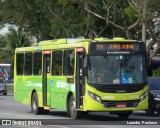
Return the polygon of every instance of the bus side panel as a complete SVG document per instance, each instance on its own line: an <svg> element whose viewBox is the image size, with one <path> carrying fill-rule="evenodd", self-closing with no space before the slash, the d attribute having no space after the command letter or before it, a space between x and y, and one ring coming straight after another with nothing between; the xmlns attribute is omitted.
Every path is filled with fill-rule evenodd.
<svg viewBox="0 0 160 128"><path fill-rule="evenodd" d="M21 103L29 105L31 104L31 95L33 90L37 92L38 98L39 106L42 106L42 80L41 76L24 76L26 77L19 76L15 82L16 86L15 84L15 101L21 102Z"/></svg>
<svg viewBox="0 0 160 128"><path fill-rule="evenodd" d="M42 77L40 76L28 76L25 80L26 87L26 91L27 91L29 95L30 93L30 97L28 97L30 101L31 104L31 97L32 91L36 91L38 96L38 102L40 107L44 106L43 105L42 96Z"/></svg>
<svg viewBox="0 0 160 128"><path fill-rule="evenodd" d="M25 81L23 76L19 76L15 78L17 79L14 81L14 88L15 86L14 91L14 97L15 101L22 102L20 103L26 104L30 104L30 98L29 100L30 94L28 94L26 88Z"/></svg>
<svg viewBox="0 0 160 128"><path fill-rule="evenodd" d="M23 98L21 95L22 91L22 87L23 89L25 87L22 79L22 76L18 77L15 76L14 85L14 100L20 102L22 102Z"/></svg>
<svg viewBox="0 0 160 128"><path fill-rule="evenodd" d="M51 83L54 83L52 84L51 85L51 106L52 108L56 108L64 110L66 110L66 101L68 93L70 90L74 95L75 91L75 84L73 83L67 83L66 75L65 77L55 76L53 77L52 78Z"/></svg>

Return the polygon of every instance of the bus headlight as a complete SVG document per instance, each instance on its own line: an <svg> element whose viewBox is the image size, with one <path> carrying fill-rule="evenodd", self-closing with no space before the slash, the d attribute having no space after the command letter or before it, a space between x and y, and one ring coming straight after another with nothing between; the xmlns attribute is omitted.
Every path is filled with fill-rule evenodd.
<svg viewBox="0 0 160 128"><path fill-rule="evenodd" d="M94 99L94 94L88 91L88 95L93 99Z"/></svg>
<svg viewBox="0 0 160 128"><path fill-rule="evenodd" d="M146 97L148 94L148 92L146 92L140 96L140 101L143 101Z"/></svg>
<svg viewBox="0 0 160 128"><path fill-rule="evenodd" d="M160 101L160 95L158 94L153 94L154 96L154 100L159 101Z"/></svg>
<svg viewBox="0 0 160 128"><path fill-rule="evenodd" d="M95 94L94 94L89 91L88 90L88 94L92 99L96 100L96 101L101 103L101 98Z"/></svg>
<svg viewBox="0 0 160 128"><path fill-rule="evenodd" d="M160 101L160 97L155 97L154 100L159 101Z"/></svg>

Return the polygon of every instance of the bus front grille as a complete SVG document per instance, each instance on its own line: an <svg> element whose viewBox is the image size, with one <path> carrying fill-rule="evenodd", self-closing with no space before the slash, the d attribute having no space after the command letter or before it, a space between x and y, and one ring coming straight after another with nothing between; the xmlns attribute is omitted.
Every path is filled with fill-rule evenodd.
<svg viewBox="0 0 160 128"><path fill-rule="evenodd" d="M139 102L139 100L135 100L133 101L102 101L102 104L107 108L117 108L117 105L126 105L126 107L137 107Z"/></svg>

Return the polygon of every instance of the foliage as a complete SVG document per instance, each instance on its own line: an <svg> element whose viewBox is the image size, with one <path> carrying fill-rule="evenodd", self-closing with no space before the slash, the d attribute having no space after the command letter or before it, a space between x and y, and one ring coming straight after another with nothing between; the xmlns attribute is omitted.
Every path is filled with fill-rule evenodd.
<svg viewBox="0 0 160 128"><path fill-rule="evenodd" d="M7 60L12 64L11 67L11 73L13 69L13 64L14 54L15 48L22 47L30 46L31 44L31 42L26 33L21 32L14 29L10 29L10 32L5 36L1 36L0 40L0 44L1 48L0 47L1 53L1 58Z"/></svg>
<svg viewBox="0 0 160 128"><path fill-rule="evenodd" d="M14 29L10 29L10 31L6 36L7 41L8 43L7 44L9 48L9 49L13 49L14 51L15 48L22 47L30 46L31 44L30 39L29 41L29 36L27 36L27 34Z"/></svg>
<svg viewBox="0 0 160 128"><path fill-rule="evenodd" d="M43 36L46 38L48 35L49 30L50 32L50 27L46 27L50 25L47 18L46 18L48 11L48 10L44 5L43 7L44 2L39 0L32 1L32 0L23 1L19 0L15 0L9 1L11 0L5 0L1 6L3 7L3 10L5 15L2 15L3 21L3 22L7 22L11 24L15 24L21 28L22 28L26 31L30 31L33 34Z"/></svg>
<svg viewBox="0 0 160 128"><path fill-rule="evenodd" d="M6 14L1 17L3 18L3 22L6 22L13 23L24 29L25 31L29 32L33 35L34 35L40 40L57 38L64 37L82 36L84 32L82 29L84 29L85 25L82 19L84 18L85 20L84 13L84 12L80 10L76 1L60 0L26 0L28 1L15 0L9 1L11 0L5 0L3 7L5 13Z"/></svg>
<svg viewBox="0 0 160 128"><path fill-rule="evenodd" d="M146 31L142 31L142 25L146 25L147 30L147 34L146 39L151 39L153 40L147 48L147 52L148 54L152 46L156 43L160 44L160 27L159 23L160 20L155 22L155 19L159 19L160 13L160 9L159 0L145 0L141 1L137 0L22 0L4 0L0 2L0 24L8 23L13 24L19 26L19 30L24 32L29 33L28 36L33 35L37 37L38 41L56 38L61 38L79 37L79 36L88 38L101 37L107 37L111 38L115 36L120 36L131 39L142 40L143 35L145 35ZM145 4L147 8L144 12Z"/></svg>
<svg viewBox="0 0 160 128"><path fill-rule="evenodd" d="M160 67L158 68L157 69L152 71L152 76L160 76Z"/></svg>
<svg viewBox="0 0 160 128"><path fill-rule="evenodd" d="M134 9L132 7L128 6L129 7L124 8L124 10L130 21L135 21L136 19L136 13Z"/></svg>
<svg viewBox="0 0 160 128"><path fill-rule="evenodd" d="M14 55L14 52L15 48L20 47L30 46L31 45L31 41L29 39L27 35L19 31L18 33L18 31L14 29L10 29L9 34L8 32L5 36L1 36L0 41L1 51L6 53L7 55L12 56Z"/></svg>
<svg viewBox="0 0 160 128"><path fill-rule="evenodd" d="M76 37L83 36L88 38L97 37L107 36L111 37L116 36L125 36L125 28L132 24L137 20L137 16L135 10L128 4L127 0L84 0L33 0L29 0L25 1L19 0L5 0L1 5L1 11L5 12L0 15L2 18L2 23L6 22L18 25L21 29L22 27L25 31L29 32L34 35L40 40L57 38L66 37ZM109 24L107 20L106 21L95 16L85 10L84 8L88 8L101 16L111 21L112 21L120 27L124 27L122 29L116 28L113 24ZM113 30L114 32L116 34L113 34ZM130 20L123 20L128 19Z"/></svg>

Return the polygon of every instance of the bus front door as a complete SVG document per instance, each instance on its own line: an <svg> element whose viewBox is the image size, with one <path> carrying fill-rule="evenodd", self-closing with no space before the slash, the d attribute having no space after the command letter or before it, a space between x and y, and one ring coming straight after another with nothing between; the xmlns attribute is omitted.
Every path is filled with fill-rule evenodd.
<svg viewBox="0 0 160 128"><path fill-rule="evenodd" d="M43 100L43 106L50 106L50 77L51 79L50 69L51 51L44 51L43 54L43 73L42 82L42 86Z"/></svg>
<svg viewBox="0 0 160 128"><path fill-rule="evenodd" d="M83 69L84 57L84 52L77 52L76 68L76 108L78 109L82 109L83 103L83 98L82 98L84 94L85 89L84 84L84 73Z"/></svg>

